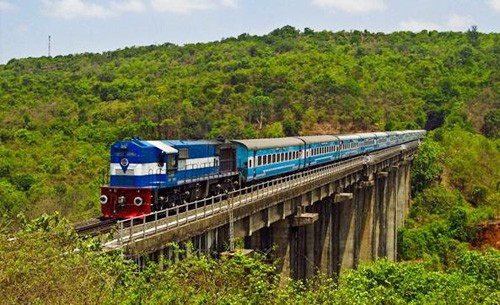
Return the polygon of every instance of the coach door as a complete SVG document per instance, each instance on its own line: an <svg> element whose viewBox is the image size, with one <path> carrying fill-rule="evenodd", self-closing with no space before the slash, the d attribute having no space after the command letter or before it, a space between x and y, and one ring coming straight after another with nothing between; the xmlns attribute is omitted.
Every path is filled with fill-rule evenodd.
<svg viewBox="0 0 500 305"><path fill-rule="evenodd" d="M227 145L223 144L219 146L218 147L219 152L220 168L220 172L224 172L235 171L236 169L236 149L231 145Z"/></svg>

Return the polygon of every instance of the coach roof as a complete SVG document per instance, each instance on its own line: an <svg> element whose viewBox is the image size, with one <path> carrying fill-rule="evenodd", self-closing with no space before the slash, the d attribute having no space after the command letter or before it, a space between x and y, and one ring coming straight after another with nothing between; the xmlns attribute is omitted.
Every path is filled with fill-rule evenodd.
<svg viewBox="0 0 500 305"><path fill-rule="evenodd" d="M305 145L303 141L297 138L289 137L282 138L271 138L259 139L237 140L232 140L230 141L242 145L246 147L250 150L257 150L273 148L279 148L291 146L300 146Z"/></svg>
<svg viewBox="0 0 500 305"><path fill-rule="evenodd" d="M322 143L338 141L338 139L336 136L328 135L319 135L315 136L305 136L297 137L297 138L302 140L307 144L318 143Z"/></svg>

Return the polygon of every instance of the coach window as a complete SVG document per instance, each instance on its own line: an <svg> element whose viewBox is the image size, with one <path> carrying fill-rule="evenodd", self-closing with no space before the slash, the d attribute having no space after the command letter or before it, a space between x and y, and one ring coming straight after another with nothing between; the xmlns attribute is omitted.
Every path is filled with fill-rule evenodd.
<svg viewBox="0 0 500 305"><path fill-rule="evenodd" d="M262 156L258 156L257 165L258 166L262 165Z"/></svg>

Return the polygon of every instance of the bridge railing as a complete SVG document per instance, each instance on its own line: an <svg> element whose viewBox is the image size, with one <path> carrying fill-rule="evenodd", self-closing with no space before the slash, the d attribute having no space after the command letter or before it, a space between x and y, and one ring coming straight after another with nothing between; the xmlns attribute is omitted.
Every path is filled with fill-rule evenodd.
<svg viewBox="0 0 500 305"><path fill-rule="evenodd" d="M368 156L360 156L349 159L324 166L278 178L253 185L226 193L158 211L153 212L149 214L120 221L117 222L118 229L116 238L119 245L163 231L180 226L227 211L237 206L245 205L280 192L288 191L300 185L318 180L324 177L344 172L352 168L371 162L376 158L379 158L418 146L418 143L411 142L401 146L397 146L373 153Z"/></svg>

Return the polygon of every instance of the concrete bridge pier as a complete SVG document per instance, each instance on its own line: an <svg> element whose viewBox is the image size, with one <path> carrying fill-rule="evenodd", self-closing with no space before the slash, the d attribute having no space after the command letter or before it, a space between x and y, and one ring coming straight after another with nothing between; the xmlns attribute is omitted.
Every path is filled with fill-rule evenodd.
<svg viewBox="0 0 500 305"><path fill-rule="evenodd" d="M333 231L336 238L334 241L333 250L334 273L339 273L343 270L353 268L355 264L354 256L355 235L355 228L356 216L355 201L356 199L353 193L354 187L350 186L345 189L345 193L341 194L336 194L333 201L335 202L333 216Z"/></svg>
<svg viewBox="0 0 500 305"><path fill-rule="evenodd" d="M371 261L375 259L376 246L378 237L375 233L375 218L376 214L375 203L375 181L373 176L365 178L367 179L359 183L360 188L358 189L359 194L357 219L359 224L357 227L359 234L359 253L357 263Z"/></svg>

